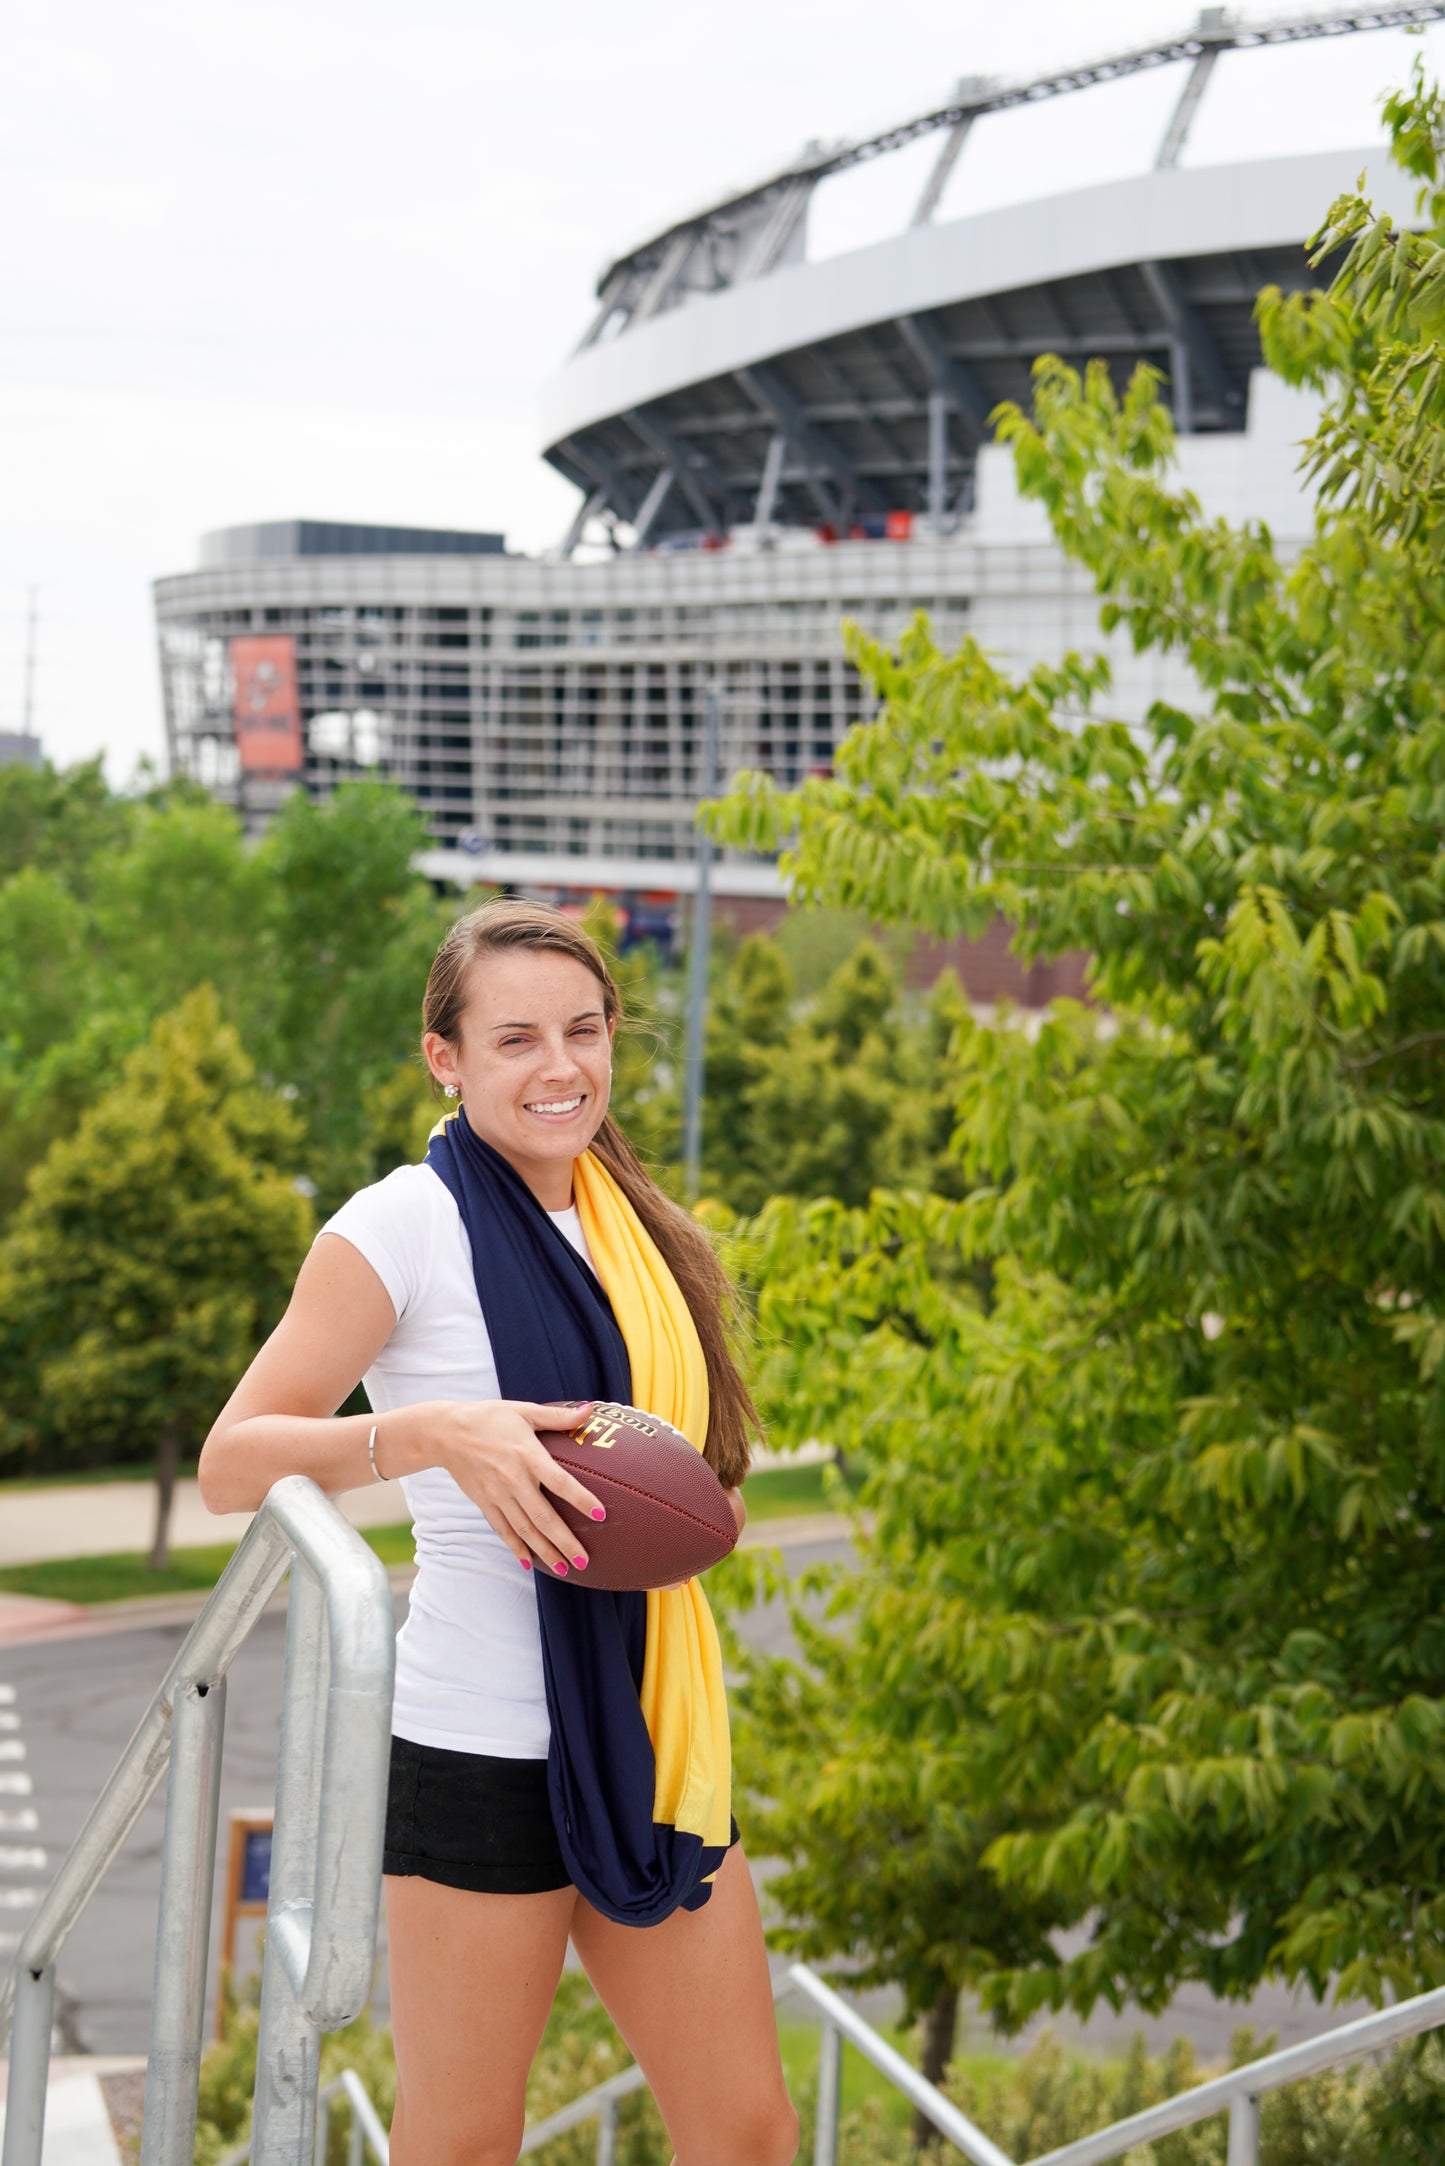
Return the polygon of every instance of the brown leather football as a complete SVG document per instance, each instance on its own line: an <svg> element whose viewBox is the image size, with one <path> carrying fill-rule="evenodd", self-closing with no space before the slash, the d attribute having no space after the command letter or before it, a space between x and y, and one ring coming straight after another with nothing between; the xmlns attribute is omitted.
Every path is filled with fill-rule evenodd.
<svg viewBox="0 0 1445 2166"><path fill-rule="evenodd" d="M601 1523L557 1495L550 1498L590 1559L585 1570L569 1574L567 1584L613 1590L638 1590L673 1585L709 1568L736 1547L737 1527L727 1496L711 1467L678 1430L655 1415L627 1406L599 1402L580 1429L537 1432L544 1447L595 1494L608 1512Z"/></svg>

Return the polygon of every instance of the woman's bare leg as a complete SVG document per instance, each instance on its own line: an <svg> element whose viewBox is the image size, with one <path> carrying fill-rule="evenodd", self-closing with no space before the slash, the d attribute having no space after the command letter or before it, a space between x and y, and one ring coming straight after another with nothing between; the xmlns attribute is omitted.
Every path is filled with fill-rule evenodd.
<svg viewBox="0 0 1445 2166"><path fill-rule="evenodd" d="M523 2131L526 2082L561 1972L577 1894L573 1888L522 1896L455 1891L419 1877L385 1877L393 2034L397 2066L397 2108L391 2136L393 2166L514 2166Z"/></svg>
<svg viewBox="0 0 1445 2166"><path fill-rule="evenodd" d="M783 2083L772 1992L755 1890L740 1846L733 1846L719 1871L710 1901L696 1913L679 1911L661 1925L643 1929L618 1926L577 1897L571 1939L591 1980L646 2075L683 2166L789 2166L797 2150L797 2120Z"/></svg>

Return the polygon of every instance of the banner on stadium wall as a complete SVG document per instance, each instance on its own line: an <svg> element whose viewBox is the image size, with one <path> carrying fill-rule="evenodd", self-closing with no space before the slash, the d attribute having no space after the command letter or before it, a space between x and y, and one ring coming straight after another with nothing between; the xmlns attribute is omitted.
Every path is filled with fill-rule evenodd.
<svg viewBox="0 0 1445 2166"><path fill-rule="evenodd" d="M290 634L232 638L229 644L234 681L233 720L241 772L296 773L303 766L303 739L298 695L294 639Z"/></svg>

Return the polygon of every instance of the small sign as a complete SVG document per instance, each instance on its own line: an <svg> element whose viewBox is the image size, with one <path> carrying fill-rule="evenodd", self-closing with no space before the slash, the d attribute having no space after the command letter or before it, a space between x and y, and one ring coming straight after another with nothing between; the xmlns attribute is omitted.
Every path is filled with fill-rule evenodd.
<svg viewBox="0 0 1445 2166"><path fill-rule="evenodd" d="M249 1826L244 1830L240 1879L239 1904L246 1907L257 1906L263 1908L268 1904L272 1837L272 1829Z"/></svg>
<svg viewBox="0 0 1445 2166"><path fill-rule="evenodd" d="M222 1944L222 1980L217 2001L217 2032L220 2032L225 1978L234 1972L237 1922L243 1917L264 1917L268 1906L274 1812L269 1808L233 1809L229 1816L230 1834Z"/></svg>

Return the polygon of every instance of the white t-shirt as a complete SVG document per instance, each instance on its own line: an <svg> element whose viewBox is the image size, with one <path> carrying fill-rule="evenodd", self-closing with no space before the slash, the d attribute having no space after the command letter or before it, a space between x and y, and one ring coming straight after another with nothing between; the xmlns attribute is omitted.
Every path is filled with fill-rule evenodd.
<svg viewBox="0 0 1445 2166"><path fill-rule="evenodd" d="M449 1473L434 1467L402 1481L414 1525L418 1570L407 1619L398 1636L393 1728L396 1735L420 1744L514 1759L545 1759L550 1742L534 1581ZM396 1311L396 1326L362 1383L376 1413L429 1400L481 1400L502 1397L493 1352L476 1291L469 1242L453 1195L428 1165L403 1166L351 1198L320 1231L348 1240L377 1272ZM591 1264L576 1207L549 1215L574 1248Z"/></svg>

